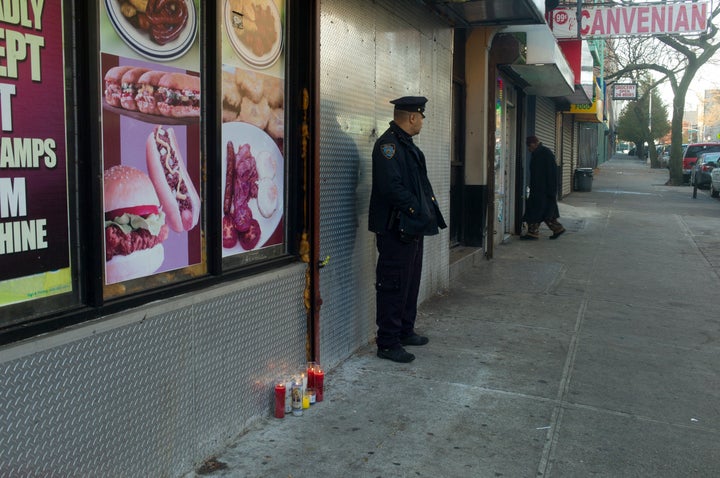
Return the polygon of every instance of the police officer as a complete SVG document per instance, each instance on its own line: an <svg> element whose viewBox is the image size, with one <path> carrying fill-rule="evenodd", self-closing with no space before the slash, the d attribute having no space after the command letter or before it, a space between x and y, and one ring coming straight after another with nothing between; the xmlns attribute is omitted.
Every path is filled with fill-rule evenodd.
<svg viewBox="0 0 720 478"><path fill-rule="evenodd" d="M420 96L407 96L391 101L394 106L394 115L389 127L375 143L372 155L372 189L369 208L369 230L376 233L376 244L379 255L376 270L376 313L378 357L404 363L414 360L415 356L405 350L403 346L418 346L428 344L429 338L416 334L414 328L417 312L417 301L421 276L423 253L423 236L438 234L438 229L447 227L429 181L424 153L413 143L413 137L421 131L425 117L424 112L427 98Z"/></svg>

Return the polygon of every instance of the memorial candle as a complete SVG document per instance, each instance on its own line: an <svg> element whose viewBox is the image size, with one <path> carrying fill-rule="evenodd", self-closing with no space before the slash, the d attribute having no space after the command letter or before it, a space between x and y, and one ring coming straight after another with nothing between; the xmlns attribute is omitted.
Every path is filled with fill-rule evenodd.
<svg viewBox="0 0 720 478"><path fill-rule="evenodd" d="M314 362L309 362L308 365L307 371L308 379L307 384L308 388L314 388L315 370L315 366L316 366Z"/></svg>
<svg viewBox="0 0 720 478"><path fill-rule="evenodd" d="M303 389L301 380L297 380L293 382L291 391L292 399L292 412L293 416L302 416L303 414L302 402L303 396Z"/></svg>
<svg viewBox="0 0 720 478"><path fill-rule="evenodd" d="M286 388L283 383L277 383L275 386L275 409L274 414L275 418L284 418L285 412L285 404Z"/></svg>
<svg viewBox="0 0 720 478"><path fill-rule="evenodd" d="M285 385L286 390L285 397L285 413L289 414L290 413L292 412L292 400L291 393L293 381L288 381Z"/></svg>
<svg viewBox="0 0 720 478"><path fill-rule="evenodd" d="M316 402L320 402L323 401L324 389L324 374L323 370L318 367L315 371L314 376L314 386L316 393Z"/></svg>
<svg viewBox="0 0 720 478"><path fill-rule="evenodd" d="M302 404L302 408L305 409L309 408L310 406L310 396L308 391L306 390L303 395Z"/></svg>

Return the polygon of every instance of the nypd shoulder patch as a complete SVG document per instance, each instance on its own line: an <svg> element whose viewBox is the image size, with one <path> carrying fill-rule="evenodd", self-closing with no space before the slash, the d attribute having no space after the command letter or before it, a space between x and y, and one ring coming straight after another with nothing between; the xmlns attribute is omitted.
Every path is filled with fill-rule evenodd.
<svg viewBox="0 0 720 478"><path fill-rule="evenodd" d="M395 144L391 143L387 143L389 144L385 144L381 145L381 151L384 156L388 159L392 159L394 157L396 149Z"/></svg>

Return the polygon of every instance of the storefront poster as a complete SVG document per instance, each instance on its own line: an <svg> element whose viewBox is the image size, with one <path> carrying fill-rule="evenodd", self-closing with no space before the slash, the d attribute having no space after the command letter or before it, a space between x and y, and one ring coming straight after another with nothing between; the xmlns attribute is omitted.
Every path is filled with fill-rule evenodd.
<svg viewBox="0 0 720 478"><path fill-rule="evenodd" d="M100 21L101 31L102 130L103 148L105 235L105 284L112 284L185 268L202 262L200 105L201 97L197 26L199 14L198 3L190 0L168 0L164 2L147 2L124 0L104 0ZM130 190L143 201L132 201L122 192ZM122 177L132 177L132 186L122 185Z"/></svg>
<svg viewBox="0 0 720 478"><path fill-rule="evenodd" d="M224 258L284 243L285 160L284 156L285 116L285 60L283 39L285 20L284 0L224 0L222 4L223 41L222 46L222 129L224 194L221 206L223 213L222 230Z"/></svg>
<svg viewBox="0 0 720 478"><path fill-rule="evenodd" d="M14 8L3 8L0 17L1 48L0 54L0 120L2 135L0 139L0 293L0 306L72 291L70 266L64 75L63 28L62 1L50 2L17 2Z"/></svg>

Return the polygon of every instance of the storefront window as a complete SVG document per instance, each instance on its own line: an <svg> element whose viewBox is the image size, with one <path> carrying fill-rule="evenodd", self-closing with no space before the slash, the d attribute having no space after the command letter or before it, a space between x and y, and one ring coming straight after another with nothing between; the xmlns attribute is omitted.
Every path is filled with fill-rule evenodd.
<svg viewBox="0 0 720 478"><path fill-rule="evenodd" d="M219 13L222 17L222 130L224 194L218 207L222 208L222 245L223 267L228 268L254 261L280 255L285 251L285 224L286 170L284 145L285 131L285 50L283 41L285 29L285 3L279 0L249 1L225 0Z"/></svg>
<svg viewBox="0 0 720 478"><path fill-rule="evenodd" d="M69 217L70 203L68 179L68 160L70 147L67 137L66 110L63 2L30 2L27 10L6 8L0 20L2 30L0 72L0 124L2 131L0 142L0 266L0 325L5 326L19 321L23 316L46 312L76 301L77 287L74 278L77 272L71 258L71 230Z"/></svg>
<svg viewBox="0 0 720 478"><path fill-rule="evenodd" d="M133 2L105 0L100 10L102 101L102 146L105 264L103 277L105 288L104 297L109 298L203 274L206 270L203 255L204 218L201 213L202 204L200 116L202 98L200 84L200 44L198 32L199 1Z"/></svg>
<svg viewBox="0 0 720 478"><path fill-rule="evenodd" d="M4 35L0 40L0 124L3 130L0 145L0 335L20 337L38 323L37 332L99 317L125 297L135 306L153 298L154 291L167 297L169 287L203 277L218 276L277 259L293 260L288 252L288 194L294 190L293 201L301 201L297 186L287 187L291 165L299 178L304 164L289 165L286 159L287 9L285 0L221 0L207 7L219 21L208 18L200 0L104 0L91 4L70 1L29 3L27 9L9 9L0 19ZM220 86L207 97L200 77ZM210 105L223 112L217 118L204 115ZM207 63L218 65L218 72L202 70ZM223 146L212 145L215 131ZM222 181L222 194L214 187Z"/></svg>

